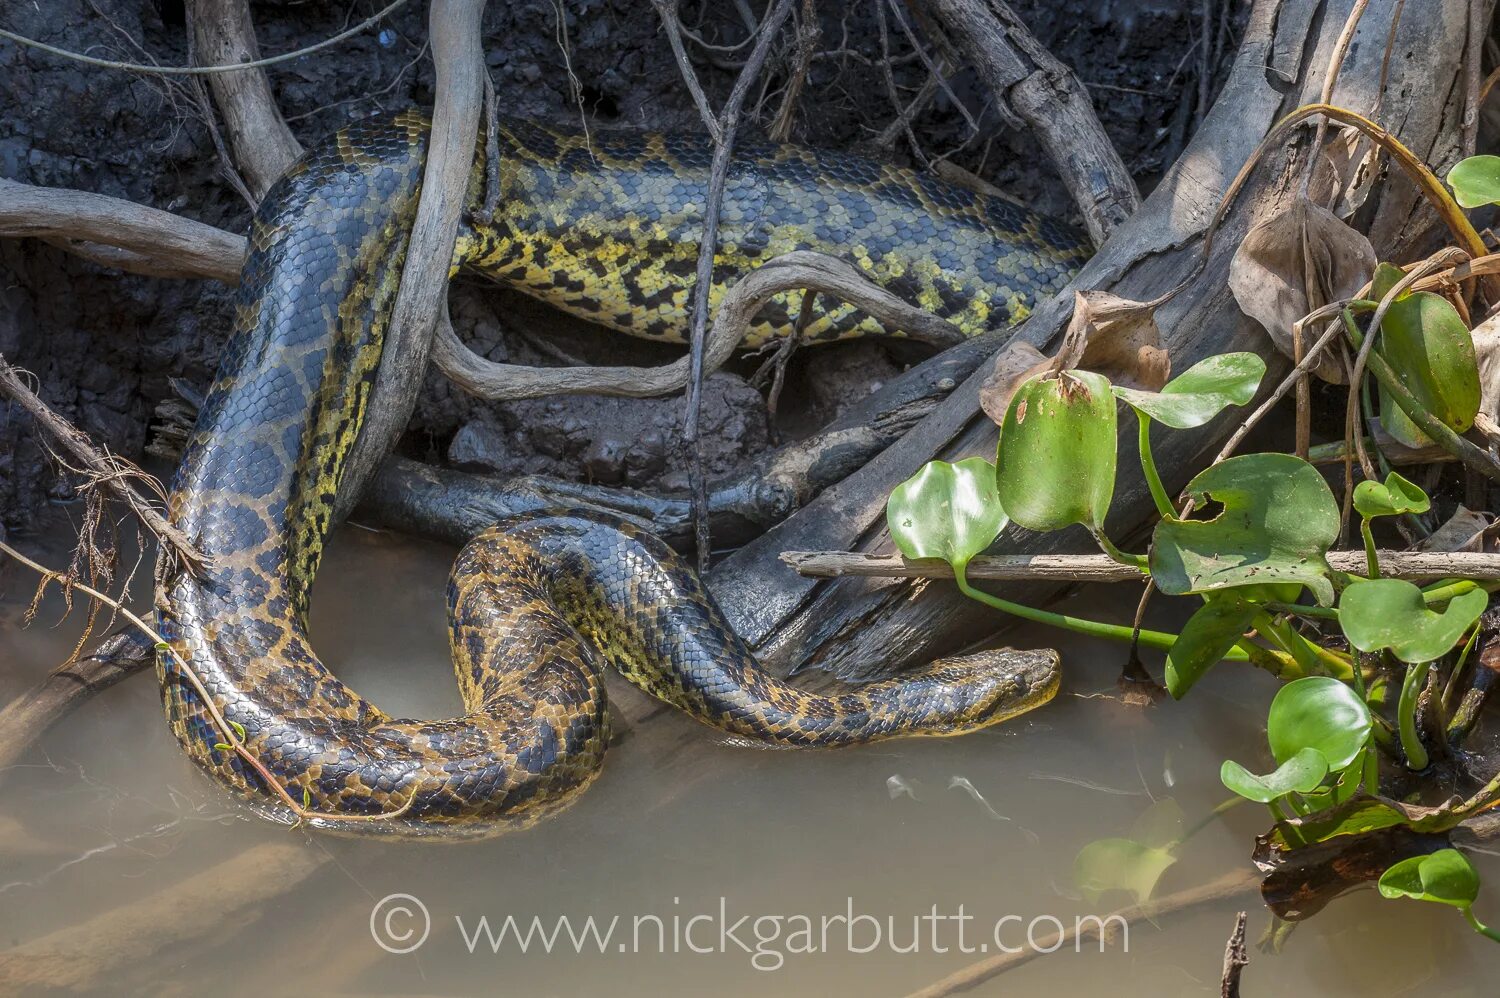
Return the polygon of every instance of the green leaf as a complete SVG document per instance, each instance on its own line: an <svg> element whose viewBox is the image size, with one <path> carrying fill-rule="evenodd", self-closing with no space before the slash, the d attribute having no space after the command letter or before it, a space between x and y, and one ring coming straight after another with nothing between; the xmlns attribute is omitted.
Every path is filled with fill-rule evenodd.
<svg viewBox="0 0 1500 998"><path fill-rule="evenodd" d="M1280 766L1307 749L1316 750L1326 759L1328 773L1340 773L1361 757L1371 733L1372 720L1368 707L1351 687L1334 678L1317 676L1295 680L1282 687L1274 698L1267 715L1267 736L1274 757Z"/></svg>
<svg viewBox="0 0 1500 998"><path fill-rule="evenodd" d="M1449 173L1447 179L1454 192L1455 198L1461 206L1467 209L1500 202L1500 158L1492 155L1470 156L1456 164Z"/></svg>
<svg viewBox="0 0 1500 998"><path fill-rule="evenodd" d="M1221 780L1228 789L1246 799L1261 803L1269 803L1289 793L1307 794L1317 789L1329 773L1328 760L1321 751L1311 747L1300 750L1271 773L1264 776L1255 775L1233 760L1226 760L1221 767Z"/></svg>
<svg viewBox="0 0 1500 998"><path fill-rule="evenodd" d="M1111 889L1128 892L1138 904L1149 899L1163 873L1176 862L1176 857L1166 849L1147 846L1132 839L1122 838L1107 838L1088 843L1077 855L1074 865L1074 880L1081 893L1093 904Z"/></svg>
<svg viewBox="0 0 1500 998"><path fill-rule="evenodd" d="M1379 386L1378 395L1380 402L1380 425L1392 439L1411 449L1420 449L1434 445L1433 441L1400 407L1384 386Z"/></svg>
<svg viewBox="0 0 1500 998"><path fill-rule="evenodd" d="M902 554L910 558L939 558L959 568L991 544L1008 522L997 495L995 467L981 458L971 458L952 464L942 461L931 461L891 493L887 506L887 524L893 540Z"/></svg>
<svg viewBox="0 0 1500 998"><path fill-rule="evenodd" d="M1377 349L1424 408L1458 433L1470 429L1481 402L1478 367L1472 335L1452 304L1444 296L1431 292L1416 292L1394 301L1384 317Z"/></svg>
<svg viewBox="0 0 1500 998"><path fill-rule="evenodd" d="M1360 651L1371 652L1388 649L1402 661L1415 664L1433 661L1456 645L1487 607L1489 595L1482 590L1474 590L1453 598L1442 613L1427 609L1420 587L1401 579L1364 579L1351 582L1342 595L1338 611L1340 625L1351 644Z"/></svg>
<svg viewBox="0 0 1500 998"><path fill-rule="evenodd" d="M1370 299L1379 302L1406 276L1404 270L1392 264L1383 262L1378 264L1373 275L1371 283Z"/></svg>
<svg viewBox="0 0 1500 998"><path fill-rule="evenodd" d="M1221 514L1210 520L1162 520L1155 528L1149 566L1158 588L1170 595L1212 591L1249 584L1279 582L1306 584L1321 605L1331 605L1334 596L1325 554L1339 535L1339 506L1318 470L1290 454L1254 454L1230 458L1193 478L1186 490L1200 509L1212 499L1224 504Z"/></svg>
<svg viewBox="0 0 1500 998"><path fill-rule="evenodd" d="M1430 854L1411 857L1394 864L1380 878L1378 888L1382 896L1391 899L1405 897L1443 904L1462 909L1470 908L1477 898L1480 884L1479 876L1472 864L1462 852L1452 848L1444 848Z"/></svg>
<svg viewBox="0 0 1500 998"><path fill-rule="evenodd" d="M217 751L226 753L234 751L233 746L222 742L214 744L213 748Z"/></svg>
<svg viewBox="0 0 1500 998"><path fill-rule="evenodd" d="M1065 371L1058 375L1042 375L1024 383L1012 397L1001 432L997 464L1000 503L1017 524L1036 531L1053 531L1077 523L1099 532L1113 496L1116 465L1116 404L1107 378L1088 371Z"/></svg>
<svg viewBox="0 0 1500 998"><path fill-rule="evenodd" d="M1213 356L1201 361L1165 385L1159 393L1137 390L1116 385L1110 386L1114 395L1158 422L1174 428L1185 429L1204 425L1229 405L1245 405L1253 398L1266 369L1264 360L1254 353L1241 352Z"/></svg>
<svg viewBox="0 0 1500 998"><path fill-rule="evenodd" d="M1169 651L1165 671L1166 688L1174 699L1181 699L1191 687L1237 643L1261 608L1232 589L1211 597L1189 619Z"/></svg>
<svg viewBox="0 0 1500 998"><path fill-rule="evenodd" d="M236 721L229 719L227 722L242 743L247 739L246 731L243 725Z"/></svg>
<svg viewBox="0 0 1500 998"><path fill-rule="evenodd" d="M1426 512L1430 507L1430 500L1422 489L1392 470L1383 484L1368 480L1360 482L1355 489L1352 500L1355 510L1364 518Z"/></svg>

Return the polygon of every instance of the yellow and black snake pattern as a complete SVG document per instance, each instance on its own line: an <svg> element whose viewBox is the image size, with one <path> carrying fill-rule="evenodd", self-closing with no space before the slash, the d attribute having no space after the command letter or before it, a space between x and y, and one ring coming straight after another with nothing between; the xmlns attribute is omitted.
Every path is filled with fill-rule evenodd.
<svg viewBox="0 0 1500 998"><path fill-rule="evenodd" d="M763 673L692 572L662 541L623 524L560 510L501 521L462 549L449 584L451 645L466 714L441 721L392 720L321 665L307 638L307 610L344 466L370 398L420 185L428 123L412 112L352 125L302 160L271 191L255 217L230 339L176 476L169 519L207 555L206 571L164 578L157 597L159 628L266 771L329 827L365 831L482 833L542 815L572 799L598 773L610 728L601 668L610 664L639 687L707 724L748 739L788 746L846 745L897 736L958 734L989 725L1048 701L1059 684L1055 653L1002 651L955 659L836 695L811 694ZM682 338L710 156L701 140L660 136L591 136L512 121L501 129L501 211L488 224L466 223L453 266L491 276L608 326L645 337ZM748 147L736 155L713 294L758 260L800 247L831 251L854 260L879 282L974 332L1014 317L1033 297L1059 287L1084 254L1067 231L1004 203L865 160L786 147ZM252 798L274 803L260 774L227 749L205 704L170 656L162 654L158 670L170 726L189 756L224 783ZM830 305L815 314L811 335L832 338L868 331L863 316ZM786 303L766 309L759 336L786 331ZM471 204L483 194L483 156L475 165ZM349 821L398 811L390 821Z"/></svg>

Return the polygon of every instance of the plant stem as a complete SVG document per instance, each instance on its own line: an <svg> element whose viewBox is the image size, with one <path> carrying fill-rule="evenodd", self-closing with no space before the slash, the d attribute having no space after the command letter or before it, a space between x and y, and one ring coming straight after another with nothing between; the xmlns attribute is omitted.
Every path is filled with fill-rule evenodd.
<svg viewBox="0 0 1500 998"><path fill-rule="evenodd" d="M964 564L955 563L953 567L957 584L964 594L982 603L1023 619L1058 627L1091 636L1130 643L1138 634L1141 645L1165 651L1170 649L1178 638L1175 634L1143 629L1139 631L1127 626L1107 624L1031 607L1009 601L974 588L967 582ZM1241 648L1233 648L1225 656L1225 660L1248 661L1250 656Z"/></svg>
<svg viewBox="0 0 1500 998"><path fill-rule="evenodd" d="M1407 767L1415 772L1425 769L1429 763L1429 756L1415 727L1415 714L1418 698L1431 666L1431 662L1409 666L1403 684L1397 710L1400 741L1407 760Z"/></svg>
<svg viewBox="0 0 1500 998"><path fill-rule="evenodd" d="M1465 919L1475 931L1485 936L1493 941L1500 942L1500 930L1493 929L1480 922L1472 913L1472 908L1467 906L1460 909Z"/></svg>
<svg viewBox="0 0 1500 998"><path fill-rule="evenodd" d="M1114 561L1137 569L1149 575L1149 561L1146 556L1127 553L1122 551L1111 542L1101 529L1089 528L1092 534L1102 550Z"/></svg>
<svg viewBox="0 0 1500 998"><path fill-rule="evenodd" d="M1139 452L1142 468L1153 499L1161 516L1166 519L1174 519L1177 514L1160 478L1153 456L1150 443L1151 417L1137 409L1136 413L1139 429Z"/></svg>
<svg viewBox="0 0 1500 998"><path fill-rule="evenodd" d="M1376 579L1380 578L1377 551L1371 527L1371 518L1362 516L1360 530L1364 541L1367 561L1367 574L1369 579Z"/></svg>

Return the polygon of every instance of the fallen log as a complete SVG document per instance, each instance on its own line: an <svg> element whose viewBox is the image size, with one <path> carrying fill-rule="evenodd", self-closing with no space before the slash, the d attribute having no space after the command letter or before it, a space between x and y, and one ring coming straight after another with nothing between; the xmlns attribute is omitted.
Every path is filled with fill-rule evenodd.
<svg viewBox="0 0 1500 998"><path fill-rule="evenodd" d="M1164 342L1178 371L1210 355L1248 349L1268 358L1267 390L1290 366L1272 348L1263 330L1242 314L1227 286L1230 257L1254 220L1287 205L1300 193L1300 174L1309 150L1295 142L1274 153L1225 220L1205 259L1204 236L1231 180L1275 122L1295 107L1318 100L1327 68L1353 0L1257 0L1229 80L1187 149L1137 213L1117 228L1067 289L1039 305L1015 337L1042 348L1059 336L1070 316L1074 289L1102 289L1135 300L1148 300L1182 284L1184 289L1155 313ZM779 556L785 550L853 550L884 555L892 550L882 524L889 491L932 458L994 457L997 429L979 410L978 394L988 372L982 368L904 438L803 509L717 565L708 579L730 618L774 672L789 674L813 662L847 678L867 678L938 656L993 633L1003 621L953 589L919 582L846 578L829 581L795 578ZM1470 10L1462 0L1408 6L1395 29L1387 81L1383 56L1399 0L1371 0L1343 67L1334 100L1364 111L1378 106L1406 144L1441 172L1458 156L1465 100L1458 79ZM1402 181L1375 185L1365 206L1376 251L1393 257L1406 233L1422 228L1420 196ZM1196 431L1162 434L1155 452L1169 489L1180 488L1237 424L1231 413ZM1156 510L1136 465L1133 424L1120 442L1120 479L1107 529L1116 539L1131 537ZM1089 542L1071 532L1041 536L1012 530L991 551L1008 554L1043 554ZM1036 603L1047 599L1056 589L1034 585L1008 595Z"/></svg>

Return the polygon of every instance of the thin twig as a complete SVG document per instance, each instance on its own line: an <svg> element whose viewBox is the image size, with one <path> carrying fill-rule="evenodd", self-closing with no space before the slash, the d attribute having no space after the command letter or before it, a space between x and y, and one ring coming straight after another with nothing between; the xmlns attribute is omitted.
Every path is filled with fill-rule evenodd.
<svg viewBox="0 0 1500 998"><path fill-rule="evenodd" d="M689 452L691 486L694 508L697 565L700 573L707 570L710 547L705 480L703 472L699 429L707 322L723 195L741 111L750 87L764 65L777 34L792 10L794 0L776 0L761 23L759 36L717 119L717 128L693 296L694 307L690 344L690 369L683 437ZM675 3L657 3L670 36L674 29ZM690 64L680 58L679 66L692 89L696 79Z"/></svg>

